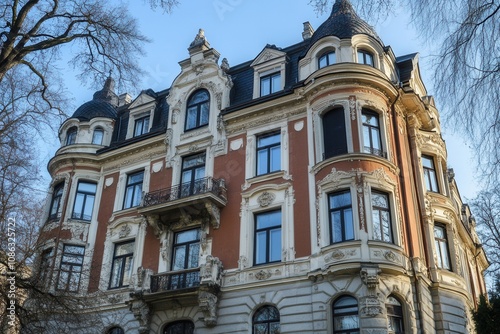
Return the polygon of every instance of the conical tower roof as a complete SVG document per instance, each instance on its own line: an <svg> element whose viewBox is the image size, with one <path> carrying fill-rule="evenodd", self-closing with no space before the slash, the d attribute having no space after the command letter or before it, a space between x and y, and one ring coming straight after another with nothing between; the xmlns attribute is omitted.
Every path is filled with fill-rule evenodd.
<svg viewBox="0 0 500 334"><path fill-rule="evenodd" d="M349 0L337 0L334 4L330 15L327 19L314 33L310 40L310 46L311 46L322 38L329 36L335 36L341 39L347 39L359 34L364 34L372 37L376 40L383 46L383 43L372 27L358 16Z"/></svg>

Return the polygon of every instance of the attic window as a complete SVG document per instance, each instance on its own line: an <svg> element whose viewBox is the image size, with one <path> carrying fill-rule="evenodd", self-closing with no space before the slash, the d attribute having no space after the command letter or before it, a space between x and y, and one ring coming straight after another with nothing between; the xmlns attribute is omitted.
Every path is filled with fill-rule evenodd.
<svg viewBox="0 0 500 334"><path fill-rule="evenodd" d="M76 140L77 132L77 127L72 127L68 129L66 136L66 145L68 145L75 144Z"/></svg>
<svg viewBox="0 0 500 334"><path fill-rule="evenodd" d="M261 94L259 95L263 96L271 94L281 90L281 74L280 72L276 72L262 77L260 79L260 90Z"/></svg>
<svg viewBox="0 0 500 334"><path fill-rule="evenodd" d="M358 50L357 55L359 64L365 64L373 67L374 66L373 55L371 52L364 50Z"/></svg>
<svg viewBox="0 0 500 334"><path fill-rule="evenodd" d="M149 132L150 115L143 117L136 119L135 118L134 137L136 137Z"/></svg>
<svg viewBox="0 0 500 334"><path fill-rule="evenodd" d="M327 66L334 64L336 62L336 58L335 51L330 51L322 54L323 55L319 57L318 62L318 68L320 69Z"/></svg>
<svg viewBox="0 0 500 334"><path fill-rule="evenodd" d="M207 90L203 89L195 92L189 99L187 104L186 119L185 126L185 130L189 130L197 128L208 125L209 121L210 103L210 96Z"/></svg>

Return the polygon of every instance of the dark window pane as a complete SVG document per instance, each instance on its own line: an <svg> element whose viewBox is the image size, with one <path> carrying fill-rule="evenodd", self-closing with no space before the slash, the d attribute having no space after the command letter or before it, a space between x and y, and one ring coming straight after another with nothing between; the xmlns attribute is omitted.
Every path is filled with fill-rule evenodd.
<svg viewBox="0 0 500 334"><path fill-rule="evenodd" d="M338 155L347 153L347 143L345 121L343 108L334 108L326 113L323 117L323 127L324 147L324 151L325 159Z"/></svg>

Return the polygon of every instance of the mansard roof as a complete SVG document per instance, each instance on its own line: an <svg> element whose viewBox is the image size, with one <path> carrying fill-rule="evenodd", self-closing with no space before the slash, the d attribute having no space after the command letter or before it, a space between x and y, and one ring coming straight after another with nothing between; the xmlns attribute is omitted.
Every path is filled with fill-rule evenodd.
<svg viewBox="0 0 500 334"><path fill-rule="evenodd" d="M118 104L118 98L114 91L114 80L109 76L104 85L103 89L95 92L92 100L87 102L82 105L73 113L72 118L76 118L80 120L87 121L97 117L103 117L112 119L116 118L117 114L116 108Z"/></svg>

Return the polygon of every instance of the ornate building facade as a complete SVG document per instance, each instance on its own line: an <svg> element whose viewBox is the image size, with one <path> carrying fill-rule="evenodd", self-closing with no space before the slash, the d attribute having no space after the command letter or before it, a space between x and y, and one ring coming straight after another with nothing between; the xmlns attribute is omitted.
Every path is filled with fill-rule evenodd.
<svg viewBox="0 0 500 334"><path fill-rule="evenodd" d="M396 56L369 25L357 16L348 0L337 0L328 19L316 30L306 21L300 42L284 48L268 45L252 60L232 67L209 44L201 29L189 47L189 56L180 62L180 72L169 88L158 92L146 89L133 100L128 94L116 95L112 78L62 124L59 133L62 146L47 165L52 177L40 245L40 276L47 282L46 289L99 299L94 308L85 311L102 317L102 328L86 329L95 333L474 333L470 312L485 289L483 271L489 266L475 231L475 224L467 205L462 202L452 171L447 168L447 149L440 132L439 114L419 75L418 54Z"/></svg>

